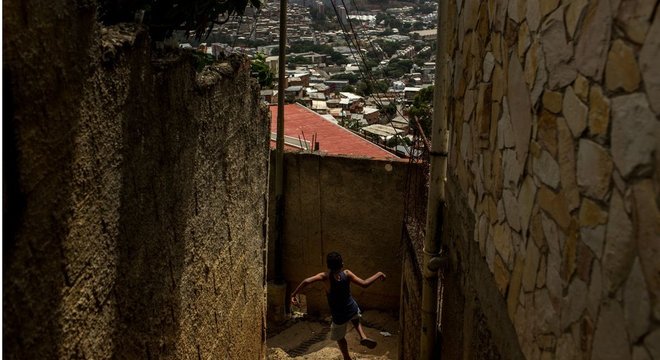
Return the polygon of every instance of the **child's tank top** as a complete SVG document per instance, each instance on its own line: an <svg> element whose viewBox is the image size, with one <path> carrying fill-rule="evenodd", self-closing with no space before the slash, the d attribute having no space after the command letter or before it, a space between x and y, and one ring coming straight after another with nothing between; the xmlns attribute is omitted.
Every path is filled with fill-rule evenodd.
<svg viewBox="0 0 660 360"><path fill-rule="evenodd" d="M327 295L328 302L331 310L332 318L333 323L340 325L346 322L352 318L358 313L359 309L357 304L353 298L350 291L350 282L344 270L337 273L329 273L330 283L330 291Z"/></svg>

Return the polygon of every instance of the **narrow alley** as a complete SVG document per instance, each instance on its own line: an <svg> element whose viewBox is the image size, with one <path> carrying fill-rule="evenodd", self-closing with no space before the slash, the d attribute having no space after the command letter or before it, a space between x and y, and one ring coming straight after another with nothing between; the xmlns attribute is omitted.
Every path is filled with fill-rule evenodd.
<svg viewBox="0 0 660 360"><path fill-rule="evenodd" d="M272 20L256 21L261 0L3 0L3 359L340 360L338 342L329 341L330 297L323 286L340 285L341 300L351 299L348 320L361 310L368 336L379 342L373 350L360 346L350 325L346 337L354 360L660 360L660 0L300 0L295 8L295 26L286 27L286 6L280 7L282 18L279 39ZM326 66L319 54L307 52L285 65L285 56L256 64L247 50L227 44L181 45L174 34L198 40L228 17L240 20L247 5L254 7L255 22L271 27L249 33L269 35L268 52L281 40L282 54L287 54L286 32L314 43L317 34L342 63ZM378 79L383 93L361 96L335 88L386 63L373 59L367 67L368 43L357 36L388 37L382 47L391 48L388 72L397 74L397 81ZM260 75L279 69L280 98L272 88L263 93ZM291 296L305 296L305 312L289 312ZM298 293L296 286L316 273L325 284L313 284ZM341 266L331 267L325 257L334 250L343 253ZM429 12L424 23L407 14L423 5ZM360 126L373 122L370 136L394 137L371 142ZM309 14L323 15L325 30L317 30ZM312 65L324 71L298 72L298 65ZM371 5L370 15L359 14L358 5ZM424 58L392 59L411 55L417 48ZM340 267L373 280L359 281ZM349 26L360 18L372 27ZM370 76L362 76L360 89L366 90ZM408 45L399 53L395 43L406 41Z"/></svg>

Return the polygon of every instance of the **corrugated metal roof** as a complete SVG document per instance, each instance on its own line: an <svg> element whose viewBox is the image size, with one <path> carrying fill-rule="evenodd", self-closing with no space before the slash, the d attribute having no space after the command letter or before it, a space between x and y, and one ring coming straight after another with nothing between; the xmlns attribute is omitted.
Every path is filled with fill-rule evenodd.
<svg viewBox="0 0 660 360"><path fill-rule="evenodd" d="M397 134L403 132L402 130L393 128L394 127L380 124L374 124L361 128L362 131L381 136L392 136Z"/></svg>
<svg viewBox="0 0 660 360"><path fill-rule="evenodd" d="M372 113L380 111L376 108L372 107L364 107L363 109L363 113L366 115L372 114Z"/></svg>
<svg viewBox="0 0 660 360"><path fill-rule="evenodd" d="M322 101L312 100L312 109L315 110L326 110L328 109L327 105L325 101Z"/></svg>
<svg viewBox="0 0 660 360"><path fill-rule="evenodd" d="M340 95L344 98L346 98L350 100L357 100L362 98L362 97L353 93L349 92L340 92Z"/></svg>

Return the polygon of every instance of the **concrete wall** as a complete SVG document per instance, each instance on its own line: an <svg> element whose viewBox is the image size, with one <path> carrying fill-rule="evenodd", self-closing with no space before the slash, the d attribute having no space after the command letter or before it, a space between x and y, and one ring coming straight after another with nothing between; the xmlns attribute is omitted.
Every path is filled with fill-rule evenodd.
<svg viewBox="0 0 660 360"><path fill-rule="evenodd" d="M449 78L451 139L448 192L451 196L447 207L456 221L447 221L453 273L448 274L447 284L458 284L458 293L449 296L443 308L443 352L451 359L464 344L451 343L461 334L485 328L502 358L548 358L639 359L660 358L660 284L658 280L660 243L660 90L660 72L656 62L660 51L660 17L657 0L587 1L466 0L449 2L451 64ZM455 327L449 312L467 313L475 295L485 319L480 325L478 316Z"/></svg>
<svg viewBox="0 0 660 360"><path fill-rule="evenodd" d="M5 140L3 268L3 354L5 358L204 358L255 359L264 357L264 258L267 190L268 112L258 104L258 88L250 77L249 63L241 58L231 58L212 69L196 75L190 58L179 54L153 54L144 31L127 26L100 28L96 23L93 2L55 1L47 2L4 2L4 31Z"/></svg>
<svg viewBox="0 0 660 360"><path fill-rule="evenodd" d="M291 292L306 277L326 271L325 257L329 251L341 252L346 267L364 279L381 270L388 275L387 281L376 283L367 289L352 286L353 295L362 309L377 309L398 311L399 305L401 265L401 236L403 213L403 201L407 163L398 161L385 161L345 157L323 156L312 154L286 153L285 158L285 213L283 259L283 271ZM323 286L317 285L307 290L308 308L309 313L329 313ZM273 259L269 256L269 278L273 273ZM274 222L274 205L272 203L270 221ZM270 239L274 239L274 224L271 224ZM271 241L269 254L274 254Z"/></svg>

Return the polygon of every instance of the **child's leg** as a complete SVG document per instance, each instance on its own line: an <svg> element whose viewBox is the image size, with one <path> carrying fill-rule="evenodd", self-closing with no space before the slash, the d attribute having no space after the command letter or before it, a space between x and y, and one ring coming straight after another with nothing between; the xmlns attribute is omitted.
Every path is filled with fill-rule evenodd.
<svg viewBox="0 0 660 360"><path fill-rule="evenodd" d="M355 318L357 319L352 319L352 323L353 323L355 329L356 329L361 340L367 338L366 334L364 332L360 322L359 318Z"/></svg>
<svg viewBox="0 0 660 360"><path fill-rule="evenodd" d="M345 338L340 338L342 339L337 340L338 345L341 352L344 360L351 360L348 350L347 342Z"/></svg>
<svg viewBox="0 0 660 360"><path fill-rule="evenodd" d="M353 319L352 322L360 337L360 344L369 348L369 349L373 349L377 346L377 342L375 340L368 338L364 332L358 317L357 319Z"/></svg>

